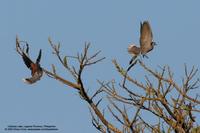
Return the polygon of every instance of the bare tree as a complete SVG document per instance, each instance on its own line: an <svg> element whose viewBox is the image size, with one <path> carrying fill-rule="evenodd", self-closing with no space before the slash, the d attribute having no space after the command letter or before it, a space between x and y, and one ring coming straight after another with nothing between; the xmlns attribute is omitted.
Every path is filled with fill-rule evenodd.
<svg viewBox="0 0 200 133"><path fill-rule="evenodd" d="M89 95L86 86L83 81L82 75L85 69L86 68L98 63L106 58L97 58L101 51L96 52L92 55L89 54L90 43L86 43L82 52L74 56L67 56L61 57L60 52L60 44L54 44L49 37L49 42L54 54L62 65L69 73L73 77L74 81L71 81L62 77L57 73L57 69L55 65L52 65L52 71L48 70L42 67L43 72L47 74L51 78L55 79L77 91L81 97L82 100L86 101L89 105L93 126L102 133L110 132L119 133L128 133L147 132L147 131L156 133L167 132L185 133L192 132L196 132L200 131L197 124L195 115L200 112L199 106L200 102L198 92L199 79L195 77L198 71L194 66L190 71L185 64L184 76L182 80L182 84L178 84L174 79L173 74L169 66L158 67L159 71L151 69L151 68L145 65L145 63L138 59L132 64L131 64L127 70L121 67L119 63L113 59L113 63L120 76L122 76L124 80L120 83L116 83L112 80L107 82L97 80L98 87L93 95ZM135 79L127 73L136 67L140 67L143 72L143 76L144 80ZM21 45L18 36L16 39L16 50L20 55L24 50ZM103 109L98 106L104 97L107 99L108 103L107 108ZM157 120L152 122L145 118L145 112L148 116ZM69 60L74 60L78 62L78 65L69 64ZM105 115L105 113L114 119L117 121L110 121Z"/></svg>

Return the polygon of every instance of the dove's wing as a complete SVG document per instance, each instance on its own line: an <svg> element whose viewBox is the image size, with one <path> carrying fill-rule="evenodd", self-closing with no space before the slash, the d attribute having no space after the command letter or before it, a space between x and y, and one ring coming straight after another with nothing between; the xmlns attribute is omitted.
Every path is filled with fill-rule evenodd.
<svg viewBox="0 0 200 133"><path fill-rule="evenodd" d="M41 59L42 50L40 49L38 56L36 60L36 64L40 64L39 63Z"/></svg>
<svg viewBox="0 0 200 133"><path fill-rule="evenodd" d="M140 32L140 45L142 54L143 54L147 53L151 48L152 50L152 45L151 45L153 38L152 30L151 29L150 25L148 21L143 21L145 22L141 23Z"/></svg>
<svg viewBox="0 0 200 133"><path fill-rule="evenodd" d="M26 66L30 69L31 69L31 64L33 63L29 57L23 52L22 55L23 60Z"/></svg>

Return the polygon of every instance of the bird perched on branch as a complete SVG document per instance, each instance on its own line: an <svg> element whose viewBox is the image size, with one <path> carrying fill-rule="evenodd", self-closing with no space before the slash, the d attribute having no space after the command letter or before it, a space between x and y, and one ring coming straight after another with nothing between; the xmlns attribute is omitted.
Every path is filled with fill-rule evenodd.
<svg viewBox="0 0 200 133"><path fill-rule="evenodd" d="M42 78L43 72L42 68L41 68L39 63L40 63L41 58L42 50L40 49L38 56L35 63L30 59L28 54L29 48L27 43L26 53L22 51L22 57L25 64L31 71L31 73L32 77L23 79L23 81L29 84L32 84L39 80L40 80L41 76Z"/></svg>
<svg viewBox="0 0 200 133"><path fill-rule="evenodd" d="M133 54L133 57L130 62L130 65L134 59L135 60L136 57L140 54L144 57L145 57L149 58L148 57L146 54L152 50L153 50L155 44L156 45L155 41L154 43L153 40L153 34L151 28L151 27L148 21L144 21L143 24L141 21L140 30L140 47L135 46L135 44L133 44L129 45L128 50L128 51L132 56Z"/></svg>

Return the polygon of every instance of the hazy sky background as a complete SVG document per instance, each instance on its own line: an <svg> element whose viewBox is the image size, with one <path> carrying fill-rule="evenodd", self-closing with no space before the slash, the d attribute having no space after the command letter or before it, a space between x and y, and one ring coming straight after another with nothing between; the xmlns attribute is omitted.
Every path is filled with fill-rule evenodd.
<svg viewBox="0 0 200 133"><path fill-rule="evenodd" d="M35 59L40 48L43 50L41 65L50 70L52 62L61 70L57 71L67 79L72 79L69 75L58 62L51 52L51 49L48 43L48 37L50 36L54 42L61 42L62 51L62 55L74 55L81 51L86 41L92 43L91 54L98 50L102 50L101 56L107 58L104 61L87 69L85 75L87 85L91 90L97 87L96 79L108 81L114 78L117 82L121 79L110 60L115 59L126 68L130 59L130 55L128 55L127 50L128 45L133 42L138 44L139 40L139 32L140 22L146 20L150 20L154 35L154 39L158 44L152 53L149 54L149 59L144 60L146 64L156 69L160 65L168 64L174 72L176 77L181 81L184 63L187 63L189 67L195 66L199 68L200 30L200 1L172 0L164 1L154 0L154 2L145 0L135 1L137 0L103 0L99 1L95 0L32 0L0 0L0 55L1 67L0 71L1 75L0 98L0 132L3 132L6 125L56 125L59 129L59 133L73 132L74 133L81 133L98 132L92 125L87 103L81 100L77 92L66 86L50 78L45 75L42 80L33 85L24 84L21 79L30 76L30 72L23 63L22 60L15 50L15 38L17 34L20 39L28 41L30 45L30 56Z"/></svg>

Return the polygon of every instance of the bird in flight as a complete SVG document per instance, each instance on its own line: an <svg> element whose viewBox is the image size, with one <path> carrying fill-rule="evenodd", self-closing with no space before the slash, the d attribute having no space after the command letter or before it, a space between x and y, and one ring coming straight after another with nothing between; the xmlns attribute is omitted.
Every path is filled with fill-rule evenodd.
<svg viewBox="0 0 200 133"><path fill-rule="evenodd" d="M41 68L39 63L40 63L41 58L42 50L40 49L38 56L35 63L30 59L28 54L29 48L27 43L26 54L23 50L22 55L22 57L25 64L31 71L31 73L32 77L28 78L24 78L23 80L25 83L32 84L39 80L40 80L41 76L42 78L43 72L42 68Z"/></svg>
<svg viewBox="0 0 200 133"><path fill-rule="evenodd" d="M144 21L143 24L141 21L140 30L140 47L138 47L134 44L129 45L128 49L129 55L130 53L133 57L130 62L130 65L133 61L133 59L134 61L136 57L140 54L144 57L145 57L149 58L148 57L146 54L150 52L152 49L153 51L154 45L156 45L155 41L154 43L153 40L153 34L151 28L151 27L148 21Z"/></svg>

